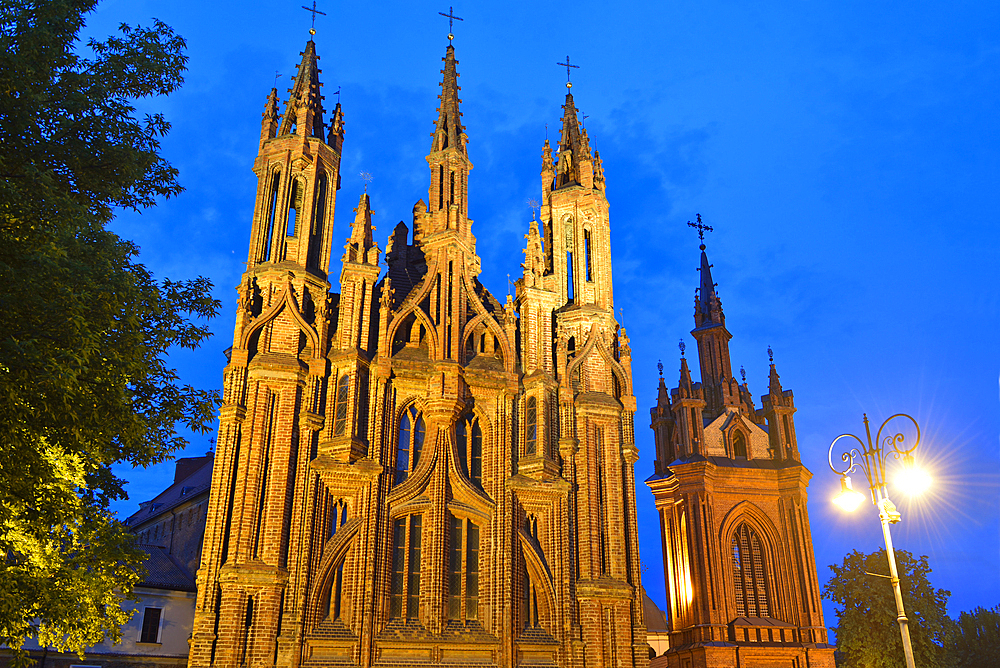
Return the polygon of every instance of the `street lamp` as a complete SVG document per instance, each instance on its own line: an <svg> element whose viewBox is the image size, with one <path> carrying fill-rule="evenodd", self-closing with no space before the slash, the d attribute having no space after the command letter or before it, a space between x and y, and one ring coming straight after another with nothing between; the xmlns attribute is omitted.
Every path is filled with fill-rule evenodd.
<svg viewBox="0 0 1000 668"><path fill-rule="evenodd" d="M912 453L920 443L920 429L915 419L906 414L896 414L885 420L879 428L873 445L868 418L864 413L864 420L867 443L853 434L841 434L831 444L828 457L831 469L841 478L841 490L832 501L847 511L855 510L863 500L863 495L853 489L849 475L859 467L867 478L873 503L879 512L888 559L891 583L894 591L897 615L907 668L915 668L907 621L904 610L889 525L900 522L901 516L890 499L886 485L886 465L889 455L902 460L902 469L896 479L897 484L910 494L920 493L930 485L930 477L916 466ZM916 429L916 438L909 448L903 447L905 437L900 431L882 439L881 433L888 423L901 416L911 421ZM845 438L853 438L860 445L860 449L853 445L839 456L843 467L840 471L834 464L833 453L837 442Z"/></svg>

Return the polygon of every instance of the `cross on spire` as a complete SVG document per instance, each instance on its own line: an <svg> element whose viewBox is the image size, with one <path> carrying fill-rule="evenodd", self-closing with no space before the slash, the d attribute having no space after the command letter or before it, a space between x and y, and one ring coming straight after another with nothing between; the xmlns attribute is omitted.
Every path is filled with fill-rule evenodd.
<svg viewBox="0 0 1000 668"><path fill-rule="evenodd" d="M316 0L313 0L312 7L302 6L302 8L312 13L311 27L309 31L310 35L315 35L315 19L317 14L326 16L326 13L317 9L316 6Z"/></svg>
<svg viewBox="0 0 1000 668"><path fill-rule="evenodd" d="M713 227L703 224L700 212L696 217L697 222L693 223L689 221L687 223L688 226L698 229L699 238L702 242L701 249L704 250L704 231L713 231Z"/></svg>
<svg viewBox="0 0 1000 668"><path fill-rule="evenodd" d="M566 67L567 73L567 81L566 88L572 88L572 84L570 80L571 68L575 68L577 69L581 66L570 64L570 59L567 54L566 62L562 63L558 62L555 64Z"/></svg>
<svg viewBox="0 0 1000 668"><path fill-rule="evenodd" d="M450 46L453 39L454 39L453 28L453 21L455 20L464 21L464 19L460 17L455 16L453 12L453 7L449 7L449 13L446 14L442 12L439 12L440 15L449 18L449 32L448 36L449 42Z"/></svg>

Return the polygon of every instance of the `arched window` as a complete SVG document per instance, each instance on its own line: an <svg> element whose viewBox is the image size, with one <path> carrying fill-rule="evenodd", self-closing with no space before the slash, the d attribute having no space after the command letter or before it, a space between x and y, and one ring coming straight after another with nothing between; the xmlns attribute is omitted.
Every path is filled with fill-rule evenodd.
<svg viewBox="0 0 1000 668"><path fill-rule="evenodd" d="M744 617L767 617L771 615L772 608L771 591L768 585L765 567L763 545L757 533L745 523L741 523L735 530L732 541L733 569L737 616Z"/></svg>
<svg viewBox="0 0 1000 668"><path fill-rule="evenodd" d="M469 520L451 516L449 575L449 589L448 618L456 620L473 620L478 618L480 527Z"/></svg>
<svg viewBox="0 0 1000 668"><path fill-rule="evenodd" d="M286 236L293 237L298 234L297 225L298 214L301 210L304 191L302 180L297 178L292 180L292 187L289 202L289 206L287 214L287 219Z"/></svg>
<svg viewBox="0 0 1000 668"><path fill-rule="evenodd" d="M280 182L280 171L275 171L271 179L270 190L268 194L268 199L266 232L264 240L263 253L260 261L271 261L271 251L272 241L274 234L274 227Z"/></svg>
<svg viewBox="0 0 1000 668"><path fill-rule="evenodd" d="M478 486L482 485L482 432L477 418L470 414L459 420L456 424L456 437L458 453L462 469L472 482Z"/></svg>
<svg viewBox="0 0 1000 668"><path fill-rule="evenodd" d="M393 522L393 551L392 576L390 586L390 617L417 620L419 616L420 572L422 528L422 515L413 515L397 519Z"/></svg>
<svg viewBox="0 0 1000 668"><path fill-rule="evenodd" d="M536 588L531 579L526 563L523 567L522 588L522 617L523 627L526 629L534 628L540 626L539 621L537 594Z"/></svg>
<svg viewBox="0 0 1000 668"><path fill-rule="evenodd" d="M537 403L535 397L529 397L526 402L525 429L525 437L526 453L529 455L535 455L537 447Z"/></svg>
<svg viewBox="0 0 1000 668"><path fill-rule="evenodd" d="M401 418L396 452L395 485L403 482L409 474L416 470L425 435L424 421L414 405L403 413Z"/></svg>
<svg viewBox="0 0 1000 668"><path fill-rule="evenodd" d="M734 458L738 458L747 459L748 453L746 439L741 431L734 431L732 438Z"/></svg>
<svg viewBox="0 0 1000 668"><path fill-rule="evenodd" d="M343 591L343 575L344 565L342 561L334 571L326 601L327 605L326 613L326 617L331 620L336 620L341 618Z"/></svg>
<svg viewBox="0 0 1000 668"><path fill-rule="evenodd" d="M345 372L338 381L335 399L334 413L335 417L334 426L334 436L341 436L345 434L348 408L349 386L349 375Z"/></svg>

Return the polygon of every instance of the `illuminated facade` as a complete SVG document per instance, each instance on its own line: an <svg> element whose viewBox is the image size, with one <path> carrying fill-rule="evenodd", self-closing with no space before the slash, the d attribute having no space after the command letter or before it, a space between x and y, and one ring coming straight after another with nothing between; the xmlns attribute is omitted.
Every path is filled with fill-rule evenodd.
<svg viewBox="0 0 1000 668"><path fill-rule="evenodd" d="M806 504L810 473L801 463L795 434L793 393L782 388L772 359L768 393L762 397L763 408L755 409L748 387L733 377L729 349L729 334L703 243L693 335L697 341L701 382L694 382L682 349L679 386L668 392L661 371L657 405L650 411L656 446L654 474L648 481L660 516L671 647L654 665L687 668L711 666L751 666L834 667L833 648L827 644Z"/></svg>
<svg viewBox="0 0 1000 668"><path fill-rule="evenodd" d="M480 265L467 204L471 166L461 116L454 47L447 48L429 163L430 191L413 209L412 228L398 223L386 244L387 272L381 271L368 196L362 194L339 267L330 267L333 221L344 133L341 106L324 119L315 44L309 41L283 116L273 90L265 109L255 172L259 180L247 268L241 282L232 353L225 371L224 395L189 666L455 665L642 666L648 656L641 602L634 480L633 397L628 340L614 318L608 209L601 161L580 127L572 95L566 95L559 146L543 146L541 215L528 226L526 257L515 297L500 303L479 281ZM330 281L339 270L339 293Z"/></svg>

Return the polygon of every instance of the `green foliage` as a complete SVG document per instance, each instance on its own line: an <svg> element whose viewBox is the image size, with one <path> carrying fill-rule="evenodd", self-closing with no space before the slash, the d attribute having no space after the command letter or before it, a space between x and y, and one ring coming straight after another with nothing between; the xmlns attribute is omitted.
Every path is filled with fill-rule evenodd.
<svg viewBox="0 0 1000 668"><path fill-rule="evenodd" d="M139 210L180 192L176 170L158 155L160 139L170 127L160 114L136 119L135 99L168 94L181 84L185 62L184 41L158 20L151 29L121 26L121 35L88 43L89 58L78 53L78 33L98 0L6 0L0 7L0 421L0 550L7 558L0 566L0 641L16 650L31 638L60 650L77 652L108 637L116 641L128 616L120 607L140 577L142 557L128 531L109 513L109 503L124 498L123 481L112 475L112 464L143 466L162 461L185 444L174 425L202 432L212 427L216 394L181 385L166 356L173 346L196 348L210 333L195 320L214 316L218 308L206 279L179 282L155 280L136 259L137 247L105 229L117 208Z"/></svg>
<svg viewBox="0 0 1000 668"><path fill-rule="evenodd" d="M868 555L855 551L846 556L842 564L829 566L835 575L824 585L823 596L838 605L836 634L838 649L844 660L837 664L848 668L904 668L905 662L892 587L890 579L866 574L871 573L889 576L886 550L880 550ZM946 613L946 605L950 592L933 588L927 576L931 572L926 555L916 559L904 549L895 551L905 613L907 617L915 663L922 668L943 668L947 665L945 647L950 621Z"/></svg>
<svg viewBox="0 0 1000 668"><path fill-rule="evenodd" d="M970 612L962 612L952 627L948 645L951 664L954 668L994 668L1000 665L1000 605L990 609L979 607Z"/></svg>

